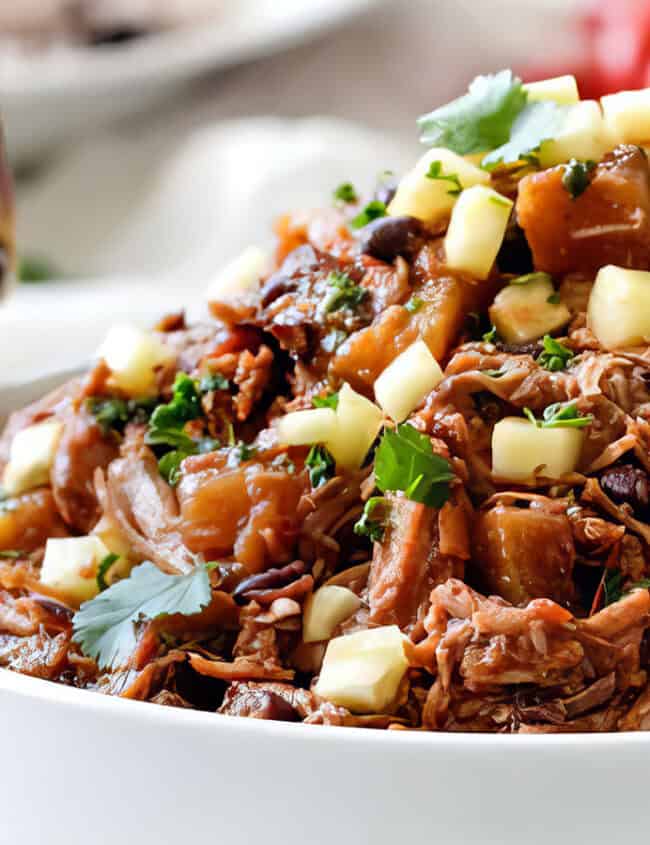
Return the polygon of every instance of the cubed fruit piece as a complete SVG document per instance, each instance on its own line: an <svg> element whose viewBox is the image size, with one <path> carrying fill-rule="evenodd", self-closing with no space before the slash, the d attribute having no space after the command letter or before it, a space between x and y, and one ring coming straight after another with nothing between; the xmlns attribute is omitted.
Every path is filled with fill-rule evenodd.
<svg viewBox="0 0 650 845"><path fill-rule="evenodd" d="M47 542L40 577L41 582L57 592L67 602L76 605L92 598L98 593L97 572L99 565L109 553L109 548L96 536L49 539Z"/></svg>
<svg viewBox="0 0 650 845"><path fill-rule="evenodd" d="M574 470L580 458L584 435L582 430L568 427L548 428L540 428L527 419L515 417L506 417L495 425L492 438L492 470L495 477L510 481L534 480L535 476L557 478Z"/></svg>
<svg viewBox="0 0 650 845"><path fill-rule="evenodd" d="M310 596L305 603L303 618L303 640L307 643L322 641L330 638L338 625L353 614L360 607L361 601L355 593L345 587L337 586L323 586Z"/></svg>
<svg viewBox="0 0 650 845"><path fill-rule="evenodd" d="M402 422L439 383L444 376L438 363L423 340L418 340L401 353L381 374L374 384L375 397L383 410L395 421Z"/></svg>
<svg viewBox="0 0 650 845"><path fill-rule="evenodd" d="M538 156L541 166L546 168L575 158L581 160L599 160L612 145L604 123L599 103L592 100L584 100L570 107L562 128L553 139L542 143Z"/></svg>
<svg viewBox="0 0 650 845"><path fill-rule="evenodd" d="M541 337L545 334L552 333L567 323L570 318L570 313L564 304L554 301L555 291L550 277L540 274L524 284L510 284L500 291L489 310L490 318L500 337L508 343L523 344Z"/></svg>
<svg viewBox="0 0 650 845"><path fill-rule="evenodd" d="M482 185L476 185L463 192L453 210L444 245L448 265L454 269L468 273L478 279L485 279L489 275L504 238L513 204L510 200L493 190Z"/></svg>
<svg viewBox="0 0 650 845"><path fill-rule="evenodd" d="M456 202L460 190L478 184L488 184L490 179L489 174L460 156L447 149L433 148L423 155L413 169L403 177L399 184L395 195L388 208L388 213L393 216L404 215L415 217L425 222L433 222L448 215ZM433 166L435 178L427 176Z"/></svg>
<svg viewBox="0 0 650 845"><path fill-rule="evenodd" d="M64 425L58 420L49 420L20 430L14 437L10 449L9 461L5 468L1 486L8 495L15 496L32 489L49 483L49 477L56 450Z"/></svg>
<svg viewBox="0 0 650 845"><path fill-rule="evenodd" d="M329 642L324 658L320 676L315 689L316 694L339 706L345 707L354 713L379 713L388 711L394 703L400 684L408 666L404 652L403 637L398 627L393 625L361 631L334 639Z"/></svg>
<svg viewBox="0 0 650 845"><path fill-rule="evenodd" d="M550 78L527 84L523 86L528 95L529 102L538 101L553 101L562 105L572 105L579 102L579 94L575 76L571 75L565 75L551 78Z"/></svg>
<svg viewBox="0 0 650 845"><path fill-rule="evenodd" d="M650 87L641 90L625 91L602 97L601 102L606 127L615 143L641 144L650 141Z"/></svg>
<svg viewBox="0 0 650 845"><path fill-rule="evenodd" d="M650 272L631 270L609 265L599 271L590 295L588 307L588 326L598 339L599 343L607 349L639 345L650 342Z"/></svg>
<svg viewBox="0 0 650 845"><path fill-rule="evenodd" d="M382 411L372 402L352 389L349 384L344 384L340 391L336 413L336 426L332 436L326 440L326 445L339 467L348 470L358 469L363 462L382 425L383 419Z"/></svg>
<svg viewBox="0 0 650 845"><path fill-rule="evenodd" d="M637 147L621 146L605 156L592 173L588 187L575 199L563 184L566 168L561 166L527 176L520 182L516 209L517 217L532 251L535 268L554 274L596 271L607 263L647 270L650 266L650 177L647 158Z"/></svg>
<svg viewBox="0 0 650 845"><path fill-rule="evenodd" d="M278 420L277 427L277 434L279 442L284 445L295 446L326 442L335 435L337 421L335 412L328 408L315 409L291 412Z"/></svg>
<svg viewBox="0 0 650 845"><path fill-rule="evenodd" d="M162 367L171 365L175 358L173 352L158 339L155 335L130 324L122 324L111 328L97 355L102 358L111 371L112 380L116 387L128 395L135 398L150 396L157 394L156 372Z"/></svg>
<svg viewBox="0 0 650 845"><path fill-rule="evenodd" d="M563 514L549 513L538 508L525 508L500 505L479 513L474 532L474 563L485 591L499 595L511 603L521 605L533 599L543 597L562 603L572 597L572 574L575 552L571 528L568 518Z"/></svg>
<svg viewBox="0 0 650 845"><path fill-rule="evenodd" d="M233 297L255 287L265 273L269 271L271 264L269 254L257 246L249 246L241 254L226 265L221 270L208 286L205 294L208 301L214 301Z"/></svg>

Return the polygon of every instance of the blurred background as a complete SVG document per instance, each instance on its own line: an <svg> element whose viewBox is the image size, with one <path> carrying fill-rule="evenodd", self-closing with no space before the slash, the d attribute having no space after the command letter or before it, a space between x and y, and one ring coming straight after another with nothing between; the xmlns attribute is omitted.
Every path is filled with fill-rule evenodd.
<svg viewBox="0 0 650 845"><path fill-rule="evenodd" d="M650 84L650 2L641 0L19 0L0 3L0 107L16 188L17 228L22 280L0 309L1 383L78 362L91 351L107 323L126 317L144 322L199 296L219 267L251 243L268 243L274 217L286 210L330 204L335 185L350 180L361 190L370 190L381 170L403 171L418 154L415 117L463 92L474 74L510 67L527 80L568 72L577 74L583 98Z"/></svg>

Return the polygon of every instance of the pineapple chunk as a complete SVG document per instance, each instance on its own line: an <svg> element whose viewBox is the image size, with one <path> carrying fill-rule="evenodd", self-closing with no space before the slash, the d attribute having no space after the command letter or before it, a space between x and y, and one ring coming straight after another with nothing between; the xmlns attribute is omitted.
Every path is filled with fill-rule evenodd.
<svg viewBox="0 0 650 845"><path fill-rule="evenodd" d="M438 363L423 340L418 340L401 353L381 374L374 384L375 396L382 409L397 422L405 420L414 408L418 406L425 396L439 384L444 375Z"/></svg>
<svg viewBox="0 0 650 845"><path fill-rule="evenodd" d="M442 148L433 148L423 155L413 169L400 181L395 195L388 208L388 213L393 216L404 215L415 217L425 222L432 222L448 215L457 200L457 196L454 192L458 187L457 183L443 177L457 177L462 189L478 184L488 184L490 180L489 174L457 154ZM426 176L434 162L440 162L440 178L433 179Z"/></svg>
<svg viewBox="0 0 650 845"><path fill-rule="evenodd" d="M572 105L579 102L579 94L575 76L571 75L564 75L562 76L550 78L527 84L523 86L528 95L529 102L538 101L553 101L562 105Z"/></svg>
<svg viewBox="0 0 650 845"><path fill-rule="evenodd" d="M49 475L63 426L59 420L49 420L26 428L16 433L11 443L9 461L5 468L2 480L2 488L9 496L16 496L35 488L49 483Z"/></svg>
<svg viewBox="0 0 650 845"><path fill-rule="evenodd" d="M340 391L336 415L336 426L332 436L327 440L326 445L339 467L349 470L359 469L382 425L383 415L380 409L372 402L353 390L348 384L344 384Z"/></svg>
<svg viewBox="0 0 650 845"><path fill-rule="evenodd" d="M507 343L518 344L526 343L558 329L567 323L570 318L570 312L564 304L549 302L549 298L556 294L551 280L548 276L541 275L524 284L510 284L499 292L489 310L490 318L498 333Z"/></svg>
<svg viewBox="0 0 650 845"><path fill-rule="evenodd" d="M650 88L640 90L624 91L602 97L601 102L606 126L614 145L620 143L641 144L650 140Z"/></svg>
<svg viewBox="0 0 650 845"><path fill-rule="evenodd" d="M463 192L453 210L444 245L448 265L452 268L472 275L478 279L485 279L489 274L501 246L509 219L513 203L495 191L482 185L476 185Z"/></svg>
<svg viewBox="0 0 650 845"><path fill-rule="evenodd" d="M572 158L598 161L612 144L604 122L599 103L593 100L584 100L570 107L564 126L554 139L542 143L538 156L541 166L545 168L568 161Z"/></svg>
<svg viewBox="0 0 650 845"><path fill-rule="evenodd" d="M205 295L208 301L218 300L232 297L245 292L254 287L270 268L271 262L269 254L259 247L253 245L246 248L241 254L226 265L221 270L208 286Z"/></svg>
<svg viewBox="0 0 650 845"><path fill-rule="evenodd" d="M80 537L48 539L40 575L41 582L59 593L68 603L77 605L94 597L99 591L96 578L98 566L110 551L98 536L86 536Z"/></svg>
<svg viewBox="0 0 650 845"><path fill-rule="evenodd" d="M506 417L495 425L492 438L492 468L494 476L511 481L533 480L536 475L557 478L574 470L579 460L584 436L583 430L568 427L548 428L540 428L527 419L516 417Z"/></svg>
<svg viewBox="0 0 650 845"><path fill-rule="evenodd" d="M307 643L322 641L330 638L337 625L352 615L361 606L361 601L357 595L346 587L336 586L323 586L310 596L305 603L303 618L303 640Z"/></svg>
<svg viewBox="0 0 650 845"><path fill-rule="evenodd" d="M402 634L396 624L357 632L349 635L335 638L329 642L324 658L320 676L315 689L316 694L355 713L375 713L386 712L394 702L402 679L408 666L404 651Z"/></svg>
<svg viewBox="0 0 650 845"><path fill-rule="evenodd" d="M175 358L174 353L152 334L129 324L112 326L97 354L102 357L112 373L112 380L115 386L131 397L138 398L157 394L156 372L159 368L171 364Z"/></svg>
<svg viewBox="0 0 650 845"><path fill-rule="evenodd" d="M596 336L601 345L608 349L638 345L650 341L650 272L631 270L609 265L599 271L589 298L587 317L587 325Z"/></svg>
<svg viewBox="0 0 650 845"><path fill-rule="evenodd" d="M335 434L337 423L336 414L332 409L326 408L298 411L287 414L278 421L277 428L278 439L280 443L291 446L306 445L328 441Z"/></svg>

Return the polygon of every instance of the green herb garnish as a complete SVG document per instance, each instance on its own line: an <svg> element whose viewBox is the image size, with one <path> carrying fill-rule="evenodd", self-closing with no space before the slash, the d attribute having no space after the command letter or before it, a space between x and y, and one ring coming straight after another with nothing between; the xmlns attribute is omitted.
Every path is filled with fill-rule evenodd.
<svg viewBox="0 0 650 845"><path fill-rule="evenodd" d="M332 271L327 278L327 284L333 288L332 292L328 294L324 302L324 309L325 313L329 313L343 309L355 309L366 297L369 293L364 287L357 285L347 273L336 271Z"/></svg>
<svg viewBox="0 0 650 845"><path fill-rule="evenodd" d="M442 162L438 160L431 162L428 172L426 173L426 177L433 180L448 181L453 187L447 191L447 194L453 196L457 196L462 192L463 188L459 178L458 174L444 174L442 171Z"/></svg>
<svg viewBox="0 0 650 845"><path fill-rule="evenodd" d="M589 187L591 180L591 174L597 163L591 160L582 161L572 158L564 167L564 172L562 178L562 183L574 201Z"/></svg>
<svg viewBox="0 0 650 845"><path fill-rule="evenodd" d="M380 542L383 538L385 530L385 525L384 525L386 514L382 514L382 519L371 519L378 506L384 506L388 503L385 497L375 496L369 499L365 504L362 516L355 524L353 529L355 534L359 536L366 536L373 542Z"/></svg>
<svg viewBox="0 0 650 845"><path fill-rule="evenodd" d="M191 615L197 613L211 602L211 590L207 567L198 565L190 574L178 576L164 574L153 563L145 562L133 570L130 577L113 584L93 599L83 604L73 619L74 641L80 645L84 654L96 660L100 668L116 668L125 664L136 646L135 624L142 619L151 620L171 614Z"/></svg>
<svg viewBox="0 0 650 845"><path fill-rule="evenodd" d="M494 344L498 342L499 338L496 328L493 324L489 331L488 331L482 335L482 339L484 342Z"/></svg>
<svg viewBox="0 0 650 845"><path fill-rule="evenodd" d="M547 272L536 271L519 276L510 280L509 285L525 285L531 282L538 281L548 281L552 282L552 277Z"/></svg>
<svg viewBox="0 0 650 845"><path fill-rule="evenodd" d="M560 293L556 292L547 297L547 303L557 305L561 303L561 299L559 294Z"/></svg>
<svg viewBox="0 0 650 845"><path fill-rule="evenodd" d="M17 277L20 282L27 283L38 283L51 280L57 276L58 274L51 262L44 258L37 256L29 256L25 255L18 260Z"/></svg>
<svg viewBox="0 0 650 845"><path fill-rule="evenodd" d="M98 588L100 592L102 592L110 587L109 586L106 580L106 576L109 570L119 558L119 554L110 553L103 559L99 565L96 578Z"/></svg>
<svg viewBox="0 0 650 845"><path fill-rule="evenodd" d="M374 467L376 483L381 492L394 491L402 491L413 501L420 502L432 507L440 507L450 495L449 483L455 476L448 461L433 452L430 438L420 433L410 425L403 423L394 430L386 429L376 450Z"/></svg>
<svg viewBox="0 0 650 845"><path fill-rule="evenodd" d="M514 163L522 160L534 162L538 152L543 142L551 140L556 137L565 121L567 108L550 101L528 103L517 116L512 125L508 142L498 147L483 158L482 165L485 169L490 169L500 164Z"/></svg>
<svg viewBox="0 0 650 845"><path fill-rule="evenodd" d="M543 412L543 418L540 420L536 419L533 413L529 408L525 407L523 412L527 418L539 428L583 428L589 426L593 420L593 415L581 415L575 402L564 404L558 402L550 405L545 408Z"/></svg>
<svg viewBox="0 0 650 845"><path fill-rule="evenodd" d="M407 302L404 307L409 313L414 314L418 312L422 308L424 304L424 300L417 296L413 294Z"/></svg>
<svg viewBox="0 0 650 845"><path fill-rule="evenodd" d="M247 444L240 440L235 445L231 447L227 462L228 466L232 468L253 459L257 455L258 447L252 444Z"/></svg>
<svg viewBox="0 0 650 845"><path fill-rule="evenodd" d="M537 363L544 368L552 372L556 372L565 369L570 360L574 357L573 351L548 335L544 335L543 340L543 351L537 359Z"/></svg>
<svg viewBox="0 0 650 845"><path fill-rule="evenodd" d="M335 470L335 461L333 457L324 446L312 446L305 460L305 464L309 469L310 482L313 488L317 488L333 477Z"/></svg>
<svg viewBox="0 0 650 845"><path fill-rule="evenodd" d="M5 559L19 559L24 553L18 550L0 550L0 559L4 558Z"/></svg>
<svg viewBox="0 0 650 845"><path fill-rule="evenodd" d="M122 433L127 423L132 422L146 423L155 405L156 399L126 400L118 398L89 397L85 403L87 409L93 415L105 434L112 430Z"/></svg>
<svg viewBox="0 0 650 845"><path fill-rule="evenodd" d="M622 586L623 582L623 575L618 569L606 569L605 576L603 581L604 599L604 605L607 606L618 601L622 598L623 594Z"/></svg>
<svg viewBox="0 0 650 845"><path fill-rule="evenodd" d="M339 400L339 392L332 392L323 397L318 396L312 397L312 405L316 408L329 408L335 410L337 409Z"/></svg>
<svg viewBox="0 0 650 845"><path fill-rule="evenodd" d="M358 199L358 195L352 183L348 182L341 183L334 191L333 194L335 200L347 204L357 203Z"/></svg>
<svg viewBox="0 0 650 845"><path fill-rule="evenodd" d="M361 212L351 220L349 225L353 228L357 229L363 227L374 220L386 216L387 213L386 204L378 200L373 200L365 206Z"/></svg>
<svg viewBox="0 0 650 845"><path fill-rule="evenodd" d="M229 388L229 382L222 374L218 373L204 375L199 382L199 390L201 394L204 394L210 392L226 390Z"/></svg>

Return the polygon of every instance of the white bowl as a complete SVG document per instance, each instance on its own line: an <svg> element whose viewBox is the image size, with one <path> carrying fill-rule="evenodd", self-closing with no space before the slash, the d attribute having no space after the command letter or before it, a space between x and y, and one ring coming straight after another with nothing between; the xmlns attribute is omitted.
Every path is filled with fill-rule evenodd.
<svg viewBox="0 0 650 845"><path fill-rule="evenodd" d="M0 669L0 715L2 723L0 782L0 844L13 845L170 845L211 842L232 845L406 845L432 842L447 845L611 845L613 840L647 843L650 817L647 789L650 734L521 735L441 734L308 726L245 719L129 701L62 686ZM0 416L64 380L61 376L0 392Z"/></svg>

